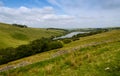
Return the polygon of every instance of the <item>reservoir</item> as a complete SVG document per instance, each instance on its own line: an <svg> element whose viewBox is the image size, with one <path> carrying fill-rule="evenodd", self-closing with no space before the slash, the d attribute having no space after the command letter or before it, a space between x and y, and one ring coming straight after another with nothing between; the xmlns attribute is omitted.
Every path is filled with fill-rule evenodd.
<svg viewBox="0 0 120 76"><path fill-rule="evenodd" d="M58 39L69 38L73 37L74 35L87 33L89 32L72 32L63 36L54 38L54 40Z"/></svg>

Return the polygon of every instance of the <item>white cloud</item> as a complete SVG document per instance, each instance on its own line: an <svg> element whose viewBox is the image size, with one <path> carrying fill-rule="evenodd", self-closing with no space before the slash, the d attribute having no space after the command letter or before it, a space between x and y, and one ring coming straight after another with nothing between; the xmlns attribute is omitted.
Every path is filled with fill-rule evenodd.
<svg viewBox="0 0 120 76"><path fill-rule="evenodd" d="M115 0L117 2L112 2L114 0L109 0L110 2L106 2L109 1L107 0L106 1L105 3L101 3L97 5L97 3L96 2L96 7L94 6L92 6L92 2L89 0L55 0L49 0L50 3L62 9L62 10L59 11L63 11L67 14L57 14L59 13L55 11L59 9L56 9L52 7L34 8L28 8L24 6L22 6L18 8L13 8L2 6L0 8L0 22L14 23L25 24L34 27L51 27L68 28L72 28L89 27L105 27L112 26L117 25L115 26L120 26L119 19L120 21L120 16L119 14L120 10L118 10L118 6L116 9L110 8L111 7L115 6L113 7L115 8L116 5L120 3L117 3L118 0ZM100 1L98 0L91 0L91 1ZM105 1L105 0L101 0L102 2ZM112 4L113 3L115 4ZM110 6L111 5L113 6ZM109 5L109 8L108 7Z"/></svg>
<svg viewBox="0 0 120 76"><path fill-rule="evenodd" d="M119 15L120 9L120 0L73 0L75 1L71 0L48 0L48 2L55 6L56 6L62 9L66 14L75 16L76 18L76 22L74 22L75 26L78 27L84 27L82 26L91 27L103 27L108 26L108 27L112 25L120 26L119 19L120 21L120 13ZM102 26L99 26L100 25Z"/></svg>
<svg viewBox="0 0 120 76"><path fill-rule="evenodd" d="M1 22L14 23L26 24L31 26L34 27L52 27L62 23L62 24L69 20L72 20L74 17L66 15L56 15L55 11L52 7L36 8L28 8L23 6L19 8L12 8L4 7L0 7L0 20ZM58 27L60 27L59 25Z"/></svg>
<svg viewBox="0 0 120 76"><path fill-rule="evenodd" d="M87 12L88 14L88 11L90 16L91 12L94 13L95 11L95 13L100 11L104 11L107 13L109 12L106 12L107 11L118 11L119 10L120 12L120 0L73 0L75 1L71 0L49 0L47 1L53 5L57 6L64 10L65 12L69 14L76 15L82 14Z"/></svg>

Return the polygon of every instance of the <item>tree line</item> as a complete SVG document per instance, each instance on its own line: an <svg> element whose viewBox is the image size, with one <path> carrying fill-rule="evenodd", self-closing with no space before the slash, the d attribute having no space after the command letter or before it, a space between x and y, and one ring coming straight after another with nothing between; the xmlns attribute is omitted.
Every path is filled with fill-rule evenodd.
<svg viewBox="0 0 120 76"><path fill-rule="evenodd" d="M29 43L31 44L23 45L22 45L16 48L11 47L4 49L0 49L0 64L4 64L11 61L19 59L25 57L39 53L51 50L63 47L62 41L61 43L59 40L53 40L49 38L42 38L40 39L35 40L31 42Z"/></svg>
<svg viewBox="0 0 120 76"><path fill-rule="evenodd" d="M27 28L29 26L25 25L17 24L11 24L14 26L22 28Z"/></svg>

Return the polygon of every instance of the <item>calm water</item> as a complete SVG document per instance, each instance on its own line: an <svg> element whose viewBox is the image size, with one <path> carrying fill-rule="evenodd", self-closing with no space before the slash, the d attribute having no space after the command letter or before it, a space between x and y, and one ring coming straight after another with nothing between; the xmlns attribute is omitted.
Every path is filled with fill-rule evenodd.
<svg viewBox="0 0 120 76"><path fill-rule="evenodd" d="M74 36L74 35L86 33L88 32L72 32L70 33L60 37L54 38L55 39L68 38L70 38Z"/></svg>

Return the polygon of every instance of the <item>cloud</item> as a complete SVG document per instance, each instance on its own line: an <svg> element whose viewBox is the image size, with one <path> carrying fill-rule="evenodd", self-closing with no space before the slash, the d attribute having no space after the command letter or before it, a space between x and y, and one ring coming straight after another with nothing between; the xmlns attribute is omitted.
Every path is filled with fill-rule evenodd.
<svg viewBox="0 0 120 76"><path fill-rule="evenodd" d="M73 0L75 1L71 0L48 0L49 4L50 2L51 4L61 8L63 10L67 13L69 14L76 15L85 14L87 12L88 14L88 11L90 16L90 14L96 12L94 13L101 11L105 11L107 13L106 11L110 11L108 12L114 11L118 11L116 12L120 11L120 0Z"/></svg>
<svg viewBox="0 0 120 76"><path fill-rule="evenodd" d="M0 8L0 22L11 23L15 23L24 24L28 25L32 27L48 27L65 28L75 28L92 27L103 27L116 26L120 26L119 20L120 22L120 16L119 11L120 13L119 7L120 9L119 5L120 1L118 0L73 0L48 0L48 1L52 6L48 6L41 8L42 7L29 8L25 6L22 6L18 8L13 8L2 6ZM56 10L62 11L66 13L60 13L57 11L56 13ZM56 9L55 7L59 7L61 9Z"/></svg>
<svg viewBox="0 0 120 76"><path fill-rule="evenodd" d="M74 7L72 8L77 7L74 9L78 8L82 8L86 9L93 8L91 9L98 8L96 9L100 8L104 8L107 7L112 9L115 8L120 8L120 0L73 0L75 1L71 0L48 0L48 2L59 7L70 7L68 8ZM114 8L111 8L112 7Z"/></svg>
<svg viewBox="0 0 120 76"><path fill-rule="evenodd" d="M58 15L56 14L54 9L51 7L35 8L28 8L23 6L19 8L0 7L0 20L1 22L14 23L26 24L31 26L34 27L55 27L53 26L57 27L61 27L64 23L68 22L74 19L74 18L73 16L63 15ZM60 25L61 23L62 25Z"/></svg>
<svg viewBox="0 0 120 76"><path fill-rule="evenodd" d="M76 21L75 25L78 25L75 27L79 26L78 27L80 26L80 28L83 24L83 26L92 27L99 27L100 24L100 27L108 26L108 27L112 25L116 25L120 26L120 23L118 22L120 19L120 13L119 15L120 9L120 0L73 0L75 1L71 0L48 0L48 2L55 6L56 6L62 9L66 14L75 16L76 17Z"/></svg>
<svg viewBox="0 0 120 76"><path fill-rule="evenodd" d="M101 9L102 8L106 10L107 8L107 10L111 10L120 9L120 0L103 0L101 5Z"/></svg>

